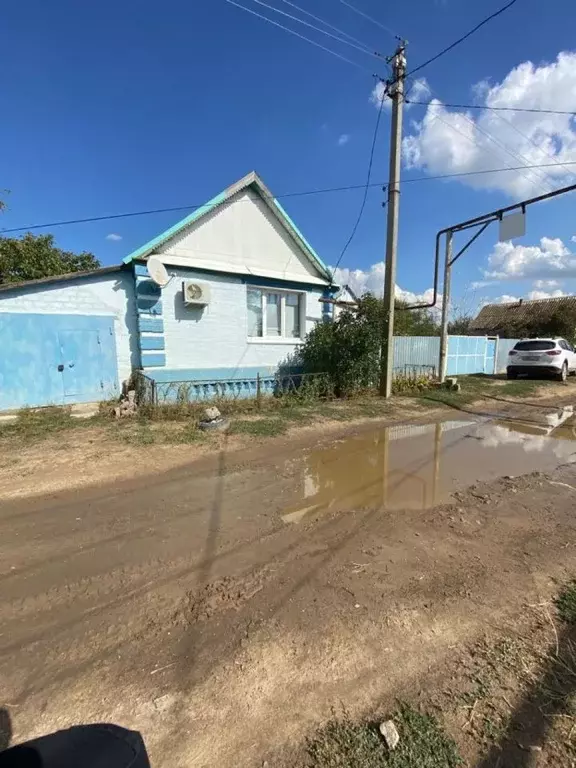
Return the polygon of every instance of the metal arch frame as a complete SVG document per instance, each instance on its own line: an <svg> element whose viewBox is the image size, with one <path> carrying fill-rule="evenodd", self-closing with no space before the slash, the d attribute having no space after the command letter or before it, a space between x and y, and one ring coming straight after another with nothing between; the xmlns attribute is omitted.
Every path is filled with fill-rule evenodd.
<svg viewBox="0 0 576 768"><path fill-rule="evenodd" d="M504 215L513 211L520 210L524 212L529 205L544 201L576 190L576 183L542 195L519 202L451 226L438 231L436 237L433 299L432 303L410 306L405 309L429 308L436 305L438 297L438 285L440 254L440 244L442 236L446 237L441 331L439 365L439 375L441 383L445 380L446 372L448 329L448 317L450 297L451 269L453 265L493 221L501 221ZM470 229L480 227L454 257L452 254L452 243L454 233Z"/></svg>

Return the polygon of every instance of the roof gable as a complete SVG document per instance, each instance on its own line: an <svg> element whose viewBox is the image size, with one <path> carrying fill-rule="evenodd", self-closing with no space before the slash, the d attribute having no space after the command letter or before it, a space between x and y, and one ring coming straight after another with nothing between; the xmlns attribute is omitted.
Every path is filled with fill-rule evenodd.
<svg viewBox="0 0 576 768"><path fill-rule="evenodd" d="M316 276L315 281L324 283L331 282L331 274L329 270L276 199L272 195L262 180L254 171L247 175L173 226L131 253L123 260L126 264L136 260L147 259L152 253L159 252L163 255L171 253L170 244L182 239L186 231L191 231L198 223L205 223L217 213L225 208L227 203L235 202L231 198L251 193L253 198L258 200L273 225L280 229L283 236L288 238L311 273ZM234 270L249 273L255 273L251 268ZM198 264L200 268L207 265Z"/></svg>

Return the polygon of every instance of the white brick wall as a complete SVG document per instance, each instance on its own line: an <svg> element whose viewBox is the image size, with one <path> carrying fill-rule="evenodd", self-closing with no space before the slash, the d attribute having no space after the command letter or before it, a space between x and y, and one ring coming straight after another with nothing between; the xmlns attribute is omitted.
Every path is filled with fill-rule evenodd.
<svg viewBox="0 0 576 768"><path fill-rule="evenodd" d="M138 365L138 343L137 326L132 273L128 271L87 278L83 278L50 284L24 287L0 293L0 313L72 314L91 315L108 315L115 317L115 330L118 365L118 372L120 383L128 377L133 367Z"/></svg>
<svg viewBox="0 0 576 768"><path fill-rule="evenodd" d="M271 344L248 340L247 329L246 285L239 278L196 272L169 267L169 273L177 275L162 291L162 299L167 368L197 369L254 367L268 367L273 371L297 346L293 343ZM211 293L210 303L205 309L185 307L182 296L182 279L191 279L210 284ZM308 332L322 316L322 305L318 300L322 293L320 288L306 293L306 328Z"/></svg>

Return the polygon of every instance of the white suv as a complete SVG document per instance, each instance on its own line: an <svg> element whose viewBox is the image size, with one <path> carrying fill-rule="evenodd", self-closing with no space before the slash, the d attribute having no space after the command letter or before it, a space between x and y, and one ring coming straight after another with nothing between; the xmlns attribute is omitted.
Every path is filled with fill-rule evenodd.
<svg viewBox="0 0 576 768"><path fill-rule="evenodd" d="M507 369L507 378L513 379L522 374L538 374L551 375L564 382L569 374L576 372L576 354L573 347L564 339L547 339L540 338L521 340L509 351Z"/></svg>

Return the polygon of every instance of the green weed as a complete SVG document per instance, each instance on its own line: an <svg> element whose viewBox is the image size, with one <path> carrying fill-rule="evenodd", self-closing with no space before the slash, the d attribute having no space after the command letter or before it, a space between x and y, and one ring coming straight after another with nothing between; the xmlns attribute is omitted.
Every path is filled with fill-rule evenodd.
<svg viewBox="0 0 576 768"><path fill-rule="evenodd" d="M407 704L401 703L392 717L400 736L398 747L393 751L388 750L375 724L355 724L346 716L342 719L334 719L321 729L307 742L308 768L334 768L338 767L371 768L455 768L463 764L455 743L445 732L434 717L419 712Z"/></svg>
<svg viewBox="0 0 576 768"><path fill-rule="evenodd" d="M260 437L271 437L280 435L286 432L287 428L287 424L278 418L262 418L251 420L233 420L230 429L227 431L231 434L242 434Z"/></svg>
<svg viewBox="0 0 576 768"><path fill-rule="evenodd" d="M563 588L555 601L560 618L567 623L574 624L576 623L576 581L572 581Z"/></svg>
<svg viewBox="0 0 576 768"><path fill-rule="evenodd" d="M78 425L79 420L71 418L69 409L54 406L36 410L30 409L24 409L20 410L16 421L0 425L0 438L18 438L24 441L35 441L50 437L55 433Z"/></svg>

